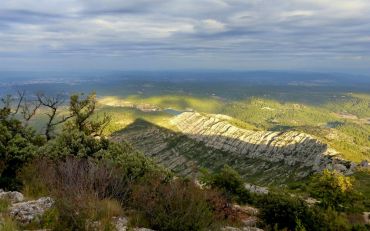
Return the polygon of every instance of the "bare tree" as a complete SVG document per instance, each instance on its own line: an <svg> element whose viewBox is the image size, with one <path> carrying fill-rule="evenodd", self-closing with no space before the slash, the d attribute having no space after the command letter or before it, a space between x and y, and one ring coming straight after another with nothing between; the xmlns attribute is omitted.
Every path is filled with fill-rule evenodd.
<svg viewBox="0 0 370 231"><path fill-rule="evenodd" d="M55 127L56 126L64 122L73 117L73 115L63 116L59 119L59 113L58 109L63 105L65 101L61 95L58 95L54 97L49 96L45 96L42 92L37 94L38 101L41 105L48 108L49 110L50 111L45 114L48 116L48 120L46 125L45 134L45 135L48 141L52 138L52 133Z"/></svg>
<svg viewBox="0 0 370 231"><path fill-rule="evenodd" d="M26 91L20 91L21 90L17 91L17 96L15 99L12 95L8 95L1 99L1 101L3 105L3 109L7 109L9 111L9 115L11 116L22 115L23 118L26 125L34 116L35 116L38 109L40 108L41 104L36 100L30 100L27 98Z"/></svg>
<svg viewBox="0 0 370 231"><path fill-rule="evenodd" d="M21 90L17 91L18 96L16 100L11 94L10 96L10 94L1 99L2 105L3 103L3 108L10 110L10 114L14 116L15 115L18 113L21 108L21 105L25 98L26 94L26 92L24 91L19 91ZM15 106L14 104L15 101Z"/></svg>
<svg viewBox="0 0 370 231"><path fill-rule="evenodd" d="M18 96L14 99L12 95L8 95L1 99L1 103L3 104L3 108L7 110L9 115L15 116L20 114L26 124L36 115L38 110L42 107L45 107L47 111L46 114L48 118L46 123L45 134L47 140L53 139L53 132L56 126L63 123L72 118L74 119L69 125L71 129L76 129L84 133L89 136L98 137L102 136L103 132L110 122L112 117L104 113L103 118L97 116L94 119L93 116L96 110L97 101L95 91L85 97L83 94L75 94L70 97L68 112L66 116L60 116L61 108L65 103L65 99L62 95L52 96L46 96L45 94L41 93L36 94L36 99L27 99L25 91L17 91Z"/></svg>
<svg viewBox="0 0 370 231"><path fill-rule="evenodd" d="M22 114L24 121L25 119L26 124L35 116L37 111L41 106L41 102L40 102L37 100L29 100L26 98L24 98L23 103L23 104L21 107L21 111L20 113Z"/></svg>

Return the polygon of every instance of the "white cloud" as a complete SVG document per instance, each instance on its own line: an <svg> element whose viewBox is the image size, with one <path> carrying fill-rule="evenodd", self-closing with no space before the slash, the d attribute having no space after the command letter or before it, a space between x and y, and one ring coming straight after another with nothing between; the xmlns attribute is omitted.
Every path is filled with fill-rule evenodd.
<svg viewBox="0 0 370 231"><path fill-rule="evenodd" d="M273 0L172 0L105 0L40 0L36 2L32 0L2 0L0 4L0 57L15 57L24 55L47 59L60 54L72 56L78 59L87 55L96 54L100 56L129 57L144 58L144 56L154 57L153 66L157 60L164 60L175 57L190 57L200 60L210 58L207 63L220 57L231 62L222 62L225 66L230 65L235 66L238 59L243 66L246 59L265 60L274 67L283 60L303 59L309 63L319 57L334 61L329 65L335 65L335 57L370 57L370 39L370 0ZM188 59L183 63L190 63Z"/></svg>
<svg viewBox="0 0 370 231"><path fill-rule="evenodd" d="M314 11L306 10L295 10L293 11L289 11L281 13L281 15L283 18L298 17L309 17L315 15L315 12Z"/></svg>
<svg viewBox="0 0 370 231"><path fill-rule="evenodd" d="M212 33L221 32L225 30L225 24L213 19L204 19L206 20L202 20L198 26L198 28L199 32L204 33Z"/></svg>

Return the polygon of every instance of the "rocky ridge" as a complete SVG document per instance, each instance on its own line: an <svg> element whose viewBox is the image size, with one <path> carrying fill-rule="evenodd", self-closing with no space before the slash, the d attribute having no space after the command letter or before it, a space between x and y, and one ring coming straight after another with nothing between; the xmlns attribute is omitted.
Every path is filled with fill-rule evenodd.
<svg viewBox="0 0 370 231"><path fill-rule="evenodd" d="M334 169L345 173L350 174L356 165L348 161L343 160L336 156L339 154L334 150L329 148L326 144L321 142L313 136L295 131L282 132L266 131L255 131L239 128L231 124L217 116L202 114L194 112L184 112L172 119L171 122L184 134L191 138L204 143L206 146L221 150L248 158L262 160L268 162L277 163L282 162L288 166L295 166L306 167L314 172L320 171L325 168Z"/></svg>
<svg viewBox="0 0 370 231"><path fill-rule="evenodd" d="M196 177L199 167L205 167L217 171L226 164L234 168L250 183L263 186L274 184L285 184L292 181L301 179L325 168L339 170L347 174L351 173L356 164L340 159L337 152L315 138L307 134L292 131L286 132L255 131L242 129L231 124L228 117L220 115L201 114L196 112L184 112L172 118L171 122L174 128L170 129L164 128L144 120L138 119L124 129L113 134L111 139L118 142L122 140L131 143L134 147L176 173L185 176Z"/></svg>

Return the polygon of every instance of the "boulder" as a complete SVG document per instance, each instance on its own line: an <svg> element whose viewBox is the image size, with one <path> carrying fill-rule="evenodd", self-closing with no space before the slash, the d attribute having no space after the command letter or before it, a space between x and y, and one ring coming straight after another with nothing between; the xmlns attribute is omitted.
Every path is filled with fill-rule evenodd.
<svg viewBox="0 0 370 231"><path fill-rule="evenodd" d="M249 191L253 193L260 194L268 194L269 192L267 187L262 187L248 183L246 183L245 186L245 188Z"/></svg>
<svg viewBox="0 0 370 231"><path fill-rule="evenodd" d="M47 197L43 197L39 199L31 201L16 203L14 204L10 207L9 212L10 216L12 217L18 222L22 224L28 224L34 220L37 219L44 214L47 210L53 206L54 202L53 198Z"/></svg>
<svg viewBox="0 0 370 231"><path fill-rule="evenodd" d="M114 217L113 220L113 222L117 231L128 231L129 229L128 230L127 224L128 226L128 219L125 217ZM130 229L130 230L137 231L154 231L154 230L146 228L132 228L134 229Z"/></svg>
<svg viewBox="0 0 370 231"><path fill-rule="evenodd" d="M24 200L24 197L22 193L15 191L10 191L6 192L1 189L0 190L0 199L3 199L8 200L12 203L16 203L21 202Z"/></svg>
<svg viewBox="0 0 370 231"><path fill-rule="evenodd" d="M126 231L127 229L128 219L125 217L115 217L114 219L113 217L113 222L115 227L117 231Z"/></svg>

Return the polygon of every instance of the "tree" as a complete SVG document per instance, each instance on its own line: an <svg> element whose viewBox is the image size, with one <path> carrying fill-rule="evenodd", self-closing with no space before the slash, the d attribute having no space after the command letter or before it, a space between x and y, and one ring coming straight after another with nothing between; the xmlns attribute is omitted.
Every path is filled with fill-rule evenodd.
<svg viewBox="0 0 370 231"><path fill-rule="evenodd" d="M10 108L5 107L0 110L0 158L1 162L0 171L0 188L11 189L16 189L20 186L20 182L16 178L16 173L23 165L34 157L39 146L44 145L44 140L41 136L37 135L34 130L22 124L22 122L12 116L12 112Z"/></svg>
<svg viewBox="0 0 370 231"><path fill-rule="evenodd" d="M325 170L320 174L313 176L310 182L311 195L316 198L320 200L320 205L324 208L332 208L338 211L343 211L347 210L352 209L356 206L356 201L360 199L361 195L354 189L354 179L350 177L345 176L339 172L334 171Z"/></svg>
<svg viewBox="0 0 370 231"><path fill-rule="evenodd" d="M95 111L97 102L96 97L96 93L92 92L86 98L80 98L84 94L78 95L72 95L70 98L70 104L69 108L70 116L74 118L68 125L70 129L76 129L84 133L89 136L97 137L101 136L104 130L111 120L111 117L105 114L102 120L93 120L92 117Z"/></svg>
<svg viewBox="0 0 370 231"><path fill-rule="evenodd" d="M110 121L110 117L105 114L102 120L94 119L92 118L95 112L97 102L96 95L94 91L84 98L82 98L83 94L77 94L71 95L69 104L68 111L65 116L60 116L60 109L65 103L64 97L60 95L54 96L56 97L46 96L41 93L37 94L37 97L40 104L50 110L45 114L48 116L48 120L46 124L45 135L48 141L54 137L53 134L55 127L69 120L70 122L66 124L67 130L77 130L89 136L97 137L102 135L103 131Z"/></svg>
<svg viewBox="0 0 370 231"><path fill-rule="evenodd" d="M46 139L49 140L53 138L53 134L52 134L56 126L63 123L72 117L72 115L64 116L58 120L60 106L64 105L64 100L62 96L60 95L54 97L48 96L46 96L42 93L38 93L37 96L39 104L45 107L50 110L45 114L48 116L48 120L46 124L45 133Z"/></svg>
<svg viewBox="0 0 370 231"><path fill-rule="evenodd" d="M4 109L6 108L10 110L9 116L15 117L16 116L20 114L22 117L26 125L34 116L35 116L38 109L40 108L41 104L36 100L31 100L27 98L27 96L26 91L20 91L20 89L17 93L17 97L15 98L11 95L7 95L3 98L1 100Z"/></svg>

